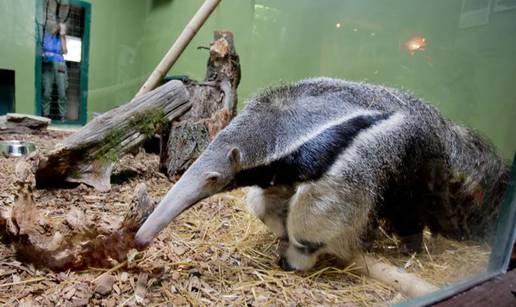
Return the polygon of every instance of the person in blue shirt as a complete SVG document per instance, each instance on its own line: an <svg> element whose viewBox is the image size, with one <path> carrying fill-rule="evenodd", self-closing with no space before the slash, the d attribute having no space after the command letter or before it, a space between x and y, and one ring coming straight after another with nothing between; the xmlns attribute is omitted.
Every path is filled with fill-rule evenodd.
<svg viewBox="0 0 516 307"><path fill-rule="evenodd" d="M67 70L65 61L63 55L67 53L66 38L65 39L66 29L63 23L50 25L51 32L44 31L43 37L42 54L42 76L43 98L42 103L43 115L48 117L50 114L50 108L52 101L52 93L53 85L56 84L58 95L57 103L59 112L58 117L61 120L65 119L67 99L66 92L68 84Z"/></svg>

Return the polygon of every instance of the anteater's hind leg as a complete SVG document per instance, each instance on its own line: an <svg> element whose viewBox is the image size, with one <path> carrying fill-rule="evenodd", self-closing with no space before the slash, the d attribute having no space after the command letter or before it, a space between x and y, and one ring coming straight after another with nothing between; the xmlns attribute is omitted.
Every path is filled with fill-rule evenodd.
<svg viewBox="0 0 516 307"><path fill-rule="evenodd" d="M249 209L254 214L274 233L282 240L287 240L286 220L288 213L288 207L289 201L295 191L293 187L285 186L277 186L264 189L257 187L251 187L248 192L246 202Z"/></svg>
<svg viewBox="0 0 516 307"><path fill-rule="evenodd" d="M403 167L404 183L391 183L384 194L384 201L380 214L387 222L388 230L400 237L402 252L408 253L421 252L423 242L423 228L428 225L434 235L440 231L440 225L448 225L452 223L450 219L451 215L446 215L445 208L450 207L449 174L446 159L431 157L414 161L407 157Z"/></svg>

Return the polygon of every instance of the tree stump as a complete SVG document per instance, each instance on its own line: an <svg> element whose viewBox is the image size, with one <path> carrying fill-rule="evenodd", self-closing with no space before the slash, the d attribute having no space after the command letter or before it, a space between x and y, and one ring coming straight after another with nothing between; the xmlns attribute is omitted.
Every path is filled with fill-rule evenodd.
<svg viewBox="0 0 516 307"><path fill-rule="evenodd" d="M210 55L207 66L207 71L204 82L188 84L188 88L193 102L192 109L179 122L175 122L161 134L162 145L160 159L160 170L169 176L173 176L184 172L200 155L217 133L226 126L236 114L237 102L237 90L240 80L241 74L238 54L235 49L232 33L227 31L215 31L214 40L210 47Z"/></svg>

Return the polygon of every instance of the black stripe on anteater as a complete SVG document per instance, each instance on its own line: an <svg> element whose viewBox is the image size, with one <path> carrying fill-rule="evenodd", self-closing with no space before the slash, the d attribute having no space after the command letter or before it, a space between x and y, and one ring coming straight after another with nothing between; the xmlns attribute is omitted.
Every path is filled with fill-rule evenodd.
<svg viewBox="0 0 516 307"><path fill-rule="evenodd" d="M246 186L257 185L264 188L274 185L292 184L298 182L305 182L319 179L333 164L340 153L346 149L360 132L371 127L380 121L387 119L393 113L384 113L372 115L362 115L354 117L348 120L330 127L303 144L297 149L286 156L280 158L265 165L243 170L236 174L234 184L237 186Z"/></svg>

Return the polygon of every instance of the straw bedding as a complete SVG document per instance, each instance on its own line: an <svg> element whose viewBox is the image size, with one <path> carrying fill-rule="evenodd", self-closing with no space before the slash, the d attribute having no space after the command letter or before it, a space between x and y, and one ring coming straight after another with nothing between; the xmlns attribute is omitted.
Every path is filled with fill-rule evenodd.
<svg viewBox="0 0 516 307"><path fill-rule="evenodd" d="M308 272L284 272L276 265L278 241L258 219L247 212L244 202L245 188L209 198L181 215L144 252L130 255L127 261L113 264L110 268L92 268L79 272L54 272L17 261L13 248L0 243L0 304L9 306L54 305L72 306L91 305L115 306L140 304L148 306L180 305L324 305L359 306L382 305L402 301L405 297L380 283L354 273L352 264L345 264L332 257L324 257L314 269ZM161 198L173 183L158 172L158 157L141 151L136 157L124 157L115 168L112 191L103 194L83 185L69 189L37 190L34 194L36 203L59 223L71 208L79 208L85 212L87 226L108 225L120 220L127 208L137 183L145 182L151 196ZM387 235L374 245L374 255L384 260L419 276L436 285L443 286L476 274L484 269L489 255L489 246L476 243L451 241L426 233L423 253L405 256L398 252L396 239ZM14 167L17 159L0 156L0 207L10 206L14 201L15 185ZM65 133L50 132L42 135L0 135L0 139L23 139L35 142L43 153L47 151L59 140L65 137Z"/></svg>

